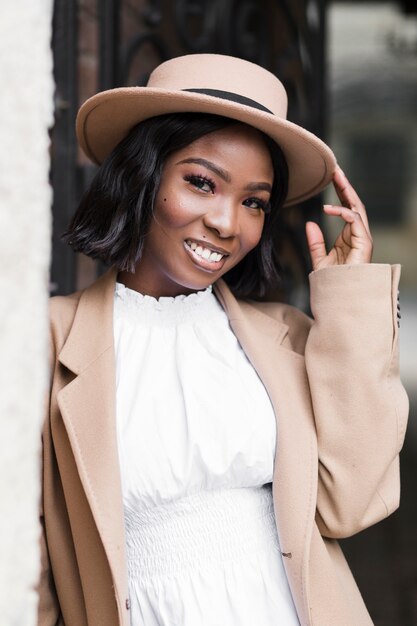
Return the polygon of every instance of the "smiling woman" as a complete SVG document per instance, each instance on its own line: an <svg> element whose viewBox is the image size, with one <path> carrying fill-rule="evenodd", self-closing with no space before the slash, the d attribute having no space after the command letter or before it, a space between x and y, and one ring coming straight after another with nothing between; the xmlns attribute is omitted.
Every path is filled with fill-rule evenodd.
<svg viewBox="0 0 417 626"><path fill-rule="evenodd" d="M259 132L243 125L234 124L204 136L171 155L163 166L161 182L156 196L153 217L140 260L134 274L122 274L121 279L127 286L156 297L184 294L203 289L239 263L260 242L265 216L264 211L269 202L271 192L273 180L273 170L270 154Z"/></svg>
<svg viewBox="0 0 417 626"><path fill-rule="evenodd" d="M109 264L109 270L87 290L51 300L52 366L50 404L43 435L42 572L40 587L39 626L95 626L276 626L368 626L372 623L337 541L373 524L397 509L399 494L398 454L403 442L408 405L398 374L398 334L396 307L399 267L371 264L372 242L365 209L328 147L310 133L286 120L286 94L280 82L266 70L240 59L215 55L193 55L170 60L154 70L147 87L123 88L97 94L82 106L76 124L82 149L101 166L64 236L73 248ZM328 253L318 224L307 223L306 235L314 270L310 275L312 319L285 303L260 302L260 297L278 282L277 257L273 243L279 214L288 205L316 194L332 180L341 205L323 207L324 213L343 218L343 230Z"/></svg>

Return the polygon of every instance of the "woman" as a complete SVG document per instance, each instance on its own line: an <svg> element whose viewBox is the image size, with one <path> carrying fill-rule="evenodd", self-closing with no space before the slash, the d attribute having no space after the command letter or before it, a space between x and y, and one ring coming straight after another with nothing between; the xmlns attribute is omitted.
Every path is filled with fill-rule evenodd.
<svg viewBox="0 0 417 626"><path fill-rule="evenodd" d="M54 298L51 305L53 361L50 412L44 428L43 553L39 624L75 626L272 625L365 626L372 623L337 542L379 521L397 508L399 495L398 461L407 415L407 400L398 376L398 334L396 306L399 266L371 265L372 241L364 207L325 144L303 129L286 121L286 95L280 82L264 69L242 60L215 55L192 55L169 60L154 71L147 87L119 89L98 94L82 105L77 122L78 138L88 156L102 165L65 235L72 247L109 264L111 269L88 289L70 296ZM255 301L277 278L272 236L280 208L316 194L332 179L342 206L324 206L327 215L340 216L345 223L333 249L327 255L320 227L308 222L306 232L314 271L310 274L312 319L288 305Z"/></svg>

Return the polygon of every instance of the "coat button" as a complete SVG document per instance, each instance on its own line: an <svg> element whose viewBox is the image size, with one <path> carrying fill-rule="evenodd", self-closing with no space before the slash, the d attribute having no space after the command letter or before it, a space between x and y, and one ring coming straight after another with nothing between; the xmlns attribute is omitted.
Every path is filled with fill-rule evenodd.
<svg viewBox="0 0 417 626"><path fill-rule="evenodd" d="M400 308L399 294L399 290L397 290L397 321L398 329L400 326L400 322L399 320L401 319Z"/></svg>
<svg viewBox="0 0 417 626"><path fill-rule="evenodd" d="M126 599L125 604L127 610L130 610L130 600L128 599Z"/></svg>

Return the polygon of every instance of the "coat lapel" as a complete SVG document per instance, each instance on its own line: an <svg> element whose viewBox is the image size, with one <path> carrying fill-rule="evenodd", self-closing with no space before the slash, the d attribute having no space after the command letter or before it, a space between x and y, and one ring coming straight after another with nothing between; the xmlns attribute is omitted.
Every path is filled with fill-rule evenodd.
<svg viewBox="0 0 417 626"><path fill-rule="evenodd" d="M281 550L288 577L293 593L301 623L309 623L308 595L308 563L309 547L315 513L318 469L316 436L308 382L303 356L283 347L282 343L287 337L288 326L264 313L255 306L245 302L236 300L224 282L220 280L215 284L215 292L228 315L231 326L242 347L261 379L270 397L277 419L277 442L273 482L274 504Z"/></svg>
<svg viewBox="0 0 417 626"><path fill-rule="evenodd" d="M115 586L119 607L123 607L128 596L127 587L123 505L122 501L115 418L115 365L113 331L113 306L116 272L111 270L82 293L70 333L59 355L59 361L77 376L57 394L58 403L69 438L80 477L101 539L107 556ZM127 611L120 610L121 615Z"/></svg>

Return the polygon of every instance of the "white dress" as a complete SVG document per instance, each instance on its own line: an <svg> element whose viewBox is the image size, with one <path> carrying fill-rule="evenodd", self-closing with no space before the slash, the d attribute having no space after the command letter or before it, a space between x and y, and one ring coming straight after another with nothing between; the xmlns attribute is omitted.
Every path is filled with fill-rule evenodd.
<svg viewBox="0 0 417 626"><path fill-rule="evenodd" d="M210 288L187 296L156 298L144 296L117 283L114 308L114 330L116 361L116 390L117 429L125 519L131 615L131 626L299 626L284 570L276 529L271 490L276 440L276 424L273 409L266 391L231 330L225 313Z"/></svg>

